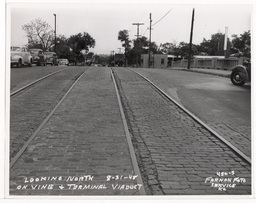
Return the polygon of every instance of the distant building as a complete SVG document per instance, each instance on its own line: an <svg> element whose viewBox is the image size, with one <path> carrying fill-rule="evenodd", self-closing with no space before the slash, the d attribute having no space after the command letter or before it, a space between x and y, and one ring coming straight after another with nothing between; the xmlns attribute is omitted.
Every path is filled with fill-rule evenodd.
<svg viewBox="0 0 256 203"><path fill-rule="evenodd" d="M168 59L168 55L166 54L151 54L150 61L150 67L149 64L149 55L147 54L142 54L141 57L141 67L144 68L167 68Z"/></svg>

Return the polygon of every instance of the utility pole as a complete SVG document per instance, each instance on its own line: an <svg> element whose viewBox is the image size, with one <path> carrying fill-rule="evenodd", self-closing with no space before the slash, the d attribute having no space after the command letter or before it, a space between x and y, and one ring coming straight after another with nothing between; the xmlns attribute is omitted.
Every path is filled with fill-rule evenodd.
<svg viewBox="0 0 256 203"><path fill-rule="evenodd" d="M224 45L224 54L225 58L228 58L227 46L228 32L228 27L225 27L225 32Z"/></svg>
<svg viewBox="0 0 256 203"><path fill-rule="evenodd" d="M149 36L149 43L148 58L148 68L150 68L150 58L151 44L151 33L152 27L151 29L152 23L152 16L150 12L150 26L149 31L150 29Z"/></svg>
<svg viewBox="0 0 256 203"><path fill-rule="evenodd" d="M189 49L188 64L187 69L190 69L191 53L192 49L192 44L193 30L194 18L194 14L195 10L193 7L192 18L191 25L190 40Z"/></svg>
<svg viewBox="0 0 256 203"><path fill-rule="evenodd" d="M138 46L139 48L138 43L139 43L138 38L140 36L139 33L139 27L140 25L144 25L144 23L134 23L131 25L136 25L137 27L137 35L134 36L137 36L137 40L136 53L137 51L136 56L136 66L138 67L139 62L138 61L138 54L139 56L138 50Z"/></svg>
<svg viewBox="0 0 256 203"><path fill-rule="evenodd" d="M56 38L56 14L53 14L55 18L55 32L54 30L55 36L55 54L56 52L56 47L57 43Z"/></svg>

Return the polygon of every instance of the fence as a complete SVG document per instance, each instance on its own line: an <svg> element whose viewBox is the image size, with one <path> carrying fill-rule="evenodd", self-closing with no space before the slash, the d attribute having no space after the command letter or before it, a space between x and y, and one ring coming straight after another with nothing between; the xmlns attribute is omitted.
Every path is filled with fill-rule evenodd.
<svg viewBox="0 0 256 203"><path fill-rule="evenodd" d="M222 59L216 58L212 58L210 59L192 59L190 63L190 67L193 68L200 68L215 69L226 70L230 70L237 65L239 65L243 63L243 58ZM171 66L174 67L184 67L186 68L188 64L188 60L187 59L183 59L179 61L173 61Z"/></svg>

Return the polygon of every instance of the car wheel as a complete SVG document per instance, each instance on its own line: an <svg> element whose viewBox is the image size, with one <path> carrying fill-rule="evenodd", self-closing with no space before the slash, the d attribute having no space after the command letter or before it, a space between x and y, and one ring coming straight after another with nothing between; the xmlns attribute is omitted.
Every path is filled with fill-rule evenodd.
<svg viewBox="0 0 256 203"><path fill-rule="evenodd" d="M239 73L239 71L234 71L233 73L232 71L231 77L231 81L234 85L241 86L245 84L245 82L241 77Z"/></svg>
<svg viewBox="0 0 256 203"><path fill-rule="evenodd" d="M32 67L32 59L31 59L28 65L30 67Z"/></svg>
<svg viewBox="0 0 256 203"><path fill-rule="evenodd" d="M17 68L20 68L22 66L22 62L20 58L17 64Z"/></svg>

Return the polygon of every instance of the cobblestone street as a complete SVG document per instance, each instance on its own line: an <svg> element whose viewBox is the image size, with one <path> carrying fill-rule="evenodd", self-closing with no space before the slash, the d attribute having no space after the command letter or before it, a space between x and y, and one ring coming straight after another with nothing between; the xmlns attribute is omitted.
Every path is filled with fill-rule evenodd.
<svg viewBox="0 0 256 203"><path fill-rule="evenodd" d="M147 195L251 195L251 166L186 113L165 97L145 80L133 71L124 68L92 67L87 69L72 69L79 72L85 71L81 78L74 85L73 89L69 92L60 105L43 126L24 152L17 160L10 171L10 195L139 195L144 188ZM36 95L47 87L49 87L48 83L40 83L21 94L27 97L27 108L29 108L28 104L35 107L34 114L36 114L37 106L43 106L49 99L54 98L56 93L49 88L49 92L41 95L39 100ZM110 69L113 69L119 91L139 169L140 173L135 173L134 162L128 142L126 133ZM17 101L13 100L13 106L18 112L24 110L22 119L26 122L34 121L32 116L30 120L29 111L18 108L19 101L17 96ZM61 72L51 81L54 82L58 77L56 88L68 82ZM21 128L18 121L12 123L13 132L17 132ZM143 184L139 182L139 178L143 179ZM19 136L14 133L13 139ZM14 110L13 117L17 114ZM56 105L54 99L52 105Z"/></svg>
<svg viewBox="0 0 256 203"><path fill-rule="evenodd" d="M67 90L72 84L72 81L76 78L86 70L85 68L76 68L76 71L71 69L64 72L58 74L57 77L51 78L33 87L20 95L18 94L11 98L10 121L10 158L14 157L15 155L29 138L41 123L51 111L60 100ZM39 95L38 92L42 92Z"/></svg>
<svg viewBox="0 0 256 203"><path fill-rule="evenodd" d="M247 111L249 115L244 116L235 111L234 112L228 111L224 111L224 108L220 109L221 108L217 105L219 101L215 100L215 104L212 101L214 97L209 99L205 96L201 98L190 99L191 96L186 93L188 92L182 93L181 82L179 85L174 82L178 80L173 81L173 75L177 75L177 71L173 70L165 70L153 69L149 70L145 69L136 69L137 72L141 73L152 81L163 90L171 97L175 99L180 104L187 107L191 111L198 116L213 129L220 134L226 139L233 144L248 156L251 156L251 131L250 108L250 103L244 107ZM218 88L217 85L212 82L214 76L211 74L206 75L208 73L207 69L203 69L200 71L207 73L202 75L202 80L206 81L205 86L203 84L199 85L189 85L196 89L196 91L204 91L205 87L212 87L214 91L216 89L225 92L225 95L228 95L230 100L234 99L231 94L229 90L225 90L225 87ZM213 106L205 111L202 107L203 106ZM211 73L218 74L218 70L210 70L210 74ZM220 96L218 91L215 96L215 99ZM234 109L237 107L235 105L230 109ZM226 79L228 84L230 83L229 79ZM192 87L189 91L195 91ZM199 71L201 70L196 69L192 71ZM227 105L231 105L228 100ZM193 79L188 79L188 81L192 81ZM219 71L221 75L223 71ZM188 105L192 103L194 105ZM247 99L250 101L250 98Z"/></svg>
<svg viewBox="0 0 256 203"><path fill-rule="evenodd" d="M183 195L237 194L250 194L250 166L244 162L233 152L214 137L206 130L173 104L169 102L164 98L146 82L133 72L129 70L116 68L115 72L119 80L119 87L121 91L121 95L132 134L132 137L137 150L137 156L142 167L143 175L149 185L149 189L152 194ZM207 181L207 177L218 178L217 173L223 171L228 172L233 171L234 174L226 177L233 178L245 178L247 182L236 184L235 188L229 188L225 191L218 190L218 187L212 187L212 183L218 183Z"/></svg>
<svg viewBox="0 0 256 203"><path fill-rule="evenodd" d="M134 175L128 148L114 88L110 75L109 69L94 68L89 70L79 81L71 92L54 114L13 167L10 173L10 179L11 195L129 195L138 194L138 190L139 186L128 190L120 188L123 184L136 185L136 179L129 179L130 175ZM54 183L54 189L32 189L38 184L49 185ZM84 189L84 185L106 185L98 189ZM76 180L76 177L83 177L89 175L94 176L93 181L89 180ZM26 179L34 178L32 179L46 177L47 180L30 182L25 182ZM127 179L119 180L115 180L116 175L123 175ZM67 184L83 185L80 189ZM26 187L23 185L28 185L26 189L17 189L20 187ZM107 178L109 174L113 177L109 181ZM69 177L75 177L72 181ZM113 183L115 189L111 188Z"/></svg>

